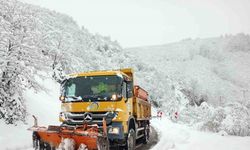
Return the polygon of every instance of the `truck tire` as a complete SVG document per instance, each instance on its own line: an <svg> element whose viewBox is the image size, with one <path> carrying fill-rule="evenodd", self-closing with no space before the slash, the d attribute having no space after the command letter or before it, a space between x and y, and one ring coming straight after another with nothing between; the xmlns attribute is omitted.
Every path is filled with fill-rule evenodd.
<svg viewBox="0 0 250 150"><path fill-rule="evenodd" d="M47 150L53 150L50 144L46 142L44 144L44 149Z"/></svg>
<svg viewBox="0 0 250 150"><path fill-rule="evenodd" d="M135 131L132 127L129 131L127 139L127 143L126 144L127 150L135 150L136 146L136 138Z"/></svg>
<svg viewBox="0 0 250 150"><path fill-rule="evenodd" d="M143 144L147 144L149 142L150 132L150 126L147 124L145 127L144 131Z"/></svg>
<svg viewBox="0 0 250 150"><path fill-rule="evenodd" d="M97 149L100 150L109 150L110 148L110 146L108 138L104 137L98 137L97 140Z"/></svg>
<svg viewBox="0 0 250 150"><path fill-rule="evenodd" d="M40 142L40 140L39 136L37 132L33 132L32 138L33 142L33 147L35 150L39 150Z"/></svg>

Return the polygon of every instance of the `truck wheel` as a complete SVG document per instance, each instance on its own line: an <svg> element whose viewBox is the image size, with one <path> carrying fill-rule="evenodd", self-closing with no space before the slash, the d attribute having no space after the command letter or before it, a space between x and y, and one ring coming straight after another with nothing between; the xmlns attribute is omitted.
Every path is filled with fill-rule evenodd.
<svg viewBox="0 0 250 150"><path fill-rule="evenodd" d="M45 148L44 141L43 143L40 139L39 144L39 150L44 150Z"/></svg>
<svg viewBox="0 0 250 150"><path fill-rule="evenodd" d="M149 142L150 132L150 126L148 125L147 124L144 130L144 132L143 143L146 144Z"/></svg>
<svg viewBox="0 0 250 150"><path fill-rule="evenodd" d="M97 140L97 149L100 150L109 150L110 148L109 142L108 138L104 137L98 137Z"/></svg>
<svg viewBox="0 0 250 150"><path fill-rule="evenodd" d="M45 142L44 145L44 149L47 150L52 150L52 148L50 144Z"/></svg>
<svg viewBox="0 0 250 150"><path fill-rule="evenodd" d="M127 139L127 145L126 143L127 147L127 150L135 150L136 142L135 131L132 127L129 131Z"/></svg>
<svg viewBox="0 0 250 150"><path fill-rule="evenodd" d="M40 145L40 139L38 134L36 133L38 132L33 132L32 138L33 140L33 148L36 150L38 150Z"/></svg>

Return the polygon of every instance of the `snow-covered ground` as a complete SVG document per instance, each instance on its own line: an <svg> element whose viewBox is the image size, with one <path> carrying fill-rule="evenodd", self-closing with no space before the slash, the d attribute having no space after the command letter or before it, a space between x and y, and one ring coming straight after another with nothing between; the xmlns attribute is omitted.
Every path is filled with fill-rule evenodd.
<svg viewBox="0 0 250 150"><path fill-rule="evenodd" d="M151 121L153 127L158 131L159 137L159 142L151 149L154 150L160 149L165 150L248 150L250 146L250 137L223 136L217 133L203 132L195 130L185 125L181 124L174 123L166 117L161 118L163 119L153 118ZM38 117L40 125L59 124L58 119L58 114L60 110L60 101L58 100L59 90L59 86L53 80L40 80L40 83L48 88L46 92L40 92L36 93L32 90L26 91L25 96L27 100L27 108L30 113L35 115ZM11 125L7 125L0 121L0 142L1 150L32 150L31 145L31 132L26 129L32 125L33 121L30 115L27 121L27 125L20 124L16 126ZM155 117L156 112L154 108L153 114Z"/></svg>
<svg viewBox="0 0 250 150"><path fill-rule="evenodd" d="M250 147L250 137L227 136L222 136L221 134L217 133L204 132L198 131L184 125L178 124L171 121L166 117L161 118L163 119L158 119L156 118L151 121L152 125L159 133L159 142L151 149L154 150L160 150L158 149L165 150L248 150Z"/></svg>
<svg viewBox="0 0 250 150"><path fill-rule="evenodd" d="M59 124L58 117L60 109L60 101L58 100L59 92L59 86L56 82L51 79L48 79L44 80L38 79L42 86L43 85L47 88L46 92L43 91L39 92L35 92L32 90L27 90L25 93L25 98L27 102L27 111L28 111L30 115L29 115L27 120L27 124L25 125L22 123L17 124L17 126L11 125L7 125L2 121L4 120L0 120L0 149L3 150L23 150L30 149L30 148L32 144L32 136L31 132L27 130L27 129L33 125L33 120L31 116L31 115L35 115L38 119L38 124L40 125L44 125L46 126L50 124Z"/></svg>
<svg viewBox="0 0 250 150"><path fill-rule="evenodd" d="M166 117L161 119L153 118L151 122L153 127L158 131L159 135L159 140L158 144L153 147L152 150L162 149L163 150L248 150L250 146L250 137L226 136L222 136L218 133L204 132L198 131L187 126L186 125L174 123ZM27 106L29 113L37 116L39 120L39 124L43 125L54 124L59 124L58 119L58 114L60 110L60 102L58 101L59 89L58 85L52 80L47 80L49 81L44 81L48 88L49 88L47 93L43 92L36 93L31 90L27 91L25 94L27 101ZM27 131L28 127L32 126L33 121L30 115L27 121L27 125L20 124L16 126L11 125L7 125L0 121L0 145L1 149L6 150L31 150L31 132Z"/></svg>
<svg viewBox="0 0 250 150"><path fill-rule="evenodd" d="M21 123L16 126L11 125L7 125L0 121L0 146L1 150L32 150L31 145L31 132L26 129L31 126L32 126L33 122L31 115L34 115L38 117L39 123L41 125L55 124L59 124L58 119L58 115L60 111L60 101L58 100L59 92L59 86L56 82L51 79L47 79L43 80L38 78L38 82L42 85L47 88L46 93L45 91L37 92L37 93L32 90L27 90L25 93L25 97L27 105L27 110L30 114L27 121L27 125L24 125ZM218 133L204 132L196 130L183 124L174 123L165 116L161 119L153 118L151 121L152 126L158 131L159 137L159 142L151 149L154 150L160 149L163 150L248 150L250 146L250 137L228 136L223 136ZM153 114L155 117L156 112L154 108Z"/></svg>
<svg viewBox="0 0 250 150"><path fill-rule="evenodd" d="M164 116L162 119L154 118L151 121L152 126L158 131L159 138L159 142L151 150L159 150L157 149L166 150L248 150L250 146L250 137L226 136L222 136L221 134L217 133L203 132L195 130L185 125L180 124L172 122L168 118ZM31 133L25 129L33 124L30 121L28 125L22 125L14 126L4 125L2 122L0 125L1 133L0 140L1 150L32 150L31 145ZM47 105L43 105L39 107L39 102L32 105L38 110L33 112L40 118L44 115L46 115L41 121L45 124L53 122L56 123L57 117L57 110L53 110L48 108L57 108L56 103L50 99L56 97L50 97L46 94L36 94L29 92L30 96L44 96L44 101ZM49 115L51 117L45 117ZM23 136L16 136L21 135Z"/></svg>

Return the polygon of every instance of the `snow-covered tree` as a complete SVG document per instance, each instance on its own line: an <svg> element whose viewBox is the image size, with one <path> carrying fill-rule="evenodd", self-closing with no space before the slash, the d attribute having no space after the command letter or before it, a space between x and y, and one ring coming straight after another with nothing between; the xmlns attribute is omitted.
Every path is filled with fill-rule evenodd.
<svg viewBox="0 0 250 150"><path fill-rule="evenodd" d="M0 1L0 18L1 24L0 28L1 32L0 35L1 46L0 44L1 54L1 59L0 94L0 111L7 124L8 123L14 123L19 120L23 121L25 120L26 112L25 105L22 93L25 88L30 87L38 88L40 86L35 82L33 73L35 69L33 68L40 68L36 65L40 64L40 54L39 49L34 48L36 45L35 29L34 19L29 17L33 15L34 12L30 12L29 9L22 9L23 5L19 5L14 1Z"/></svg>

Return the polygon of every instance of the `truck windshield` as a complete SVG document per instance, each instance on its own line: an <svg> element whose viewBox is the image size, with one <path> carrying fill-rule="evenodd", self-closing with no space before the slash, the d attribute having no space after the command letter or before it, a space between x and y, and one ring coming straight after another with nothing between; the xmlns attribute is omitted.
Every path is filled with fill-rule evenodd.
<svg viewBox="0 0 250 150"><path fill-rule="evenodd" d="M62 85L62 95L65 96L65 102L80 101L101 101L116 100L118 99L116 98L121 96L121 90L122 78L118 76L112 75L114 76L87 76L72 78L65 80Z"/></svg>

